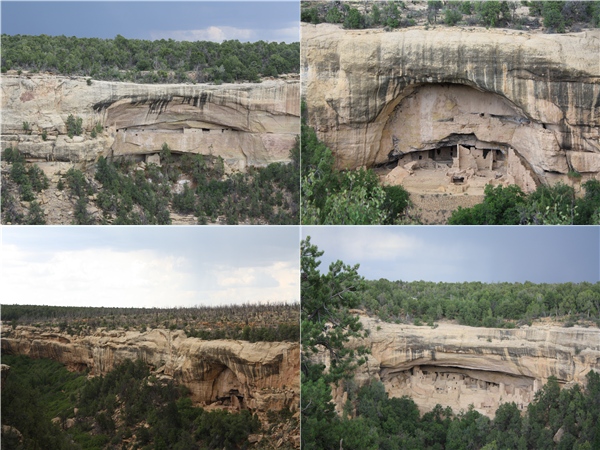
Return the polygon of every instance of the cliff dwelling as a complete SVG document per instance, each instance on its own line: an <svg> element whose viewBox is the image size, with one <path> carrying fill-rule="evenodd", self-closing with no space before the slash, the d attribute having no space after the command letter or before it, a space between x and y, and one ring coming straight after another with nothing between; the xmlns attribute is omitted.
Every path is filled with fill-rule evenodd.
<svg viewBox="0 0 600 450"><path fill-rule="evenodd" d="M242 384L232 370L225 366L224 366L222 372L213 380L212 393L209 401L214 405L215 401L218 406L231 407L237 410L240 410L245 408Z"/></svg>
<svg viewBox="0 0 600 450"><path fill-rule="evenodd" d="M600 98L598 60L599 30L554 35L529 33L520 30L459 28L380 30L346 30L336 25L302 23L302 92L307 105L307 123L331 150L338 170L375 169L384 184L401 185L408 190L417 210L427 210L431 217L422 219L427 223L445 223L450 212L459 206L470 207L482 201L485 185L517 185L526 193L532 193L541 183L551 185L560 182L572 185L577 193L585 181L600 177Z"/></svg>
<svg viewBox="0 0 600 450"><path fill-rule="evenodd" d="M423 413L432 410L436 404L451 405L454 411L467 410L471 404L479 412L488 416L493 415L501 403L514 402L520 410L524 410L533 399L536 391L540 388L540 383L534 379L526 376L519 377L497 372L464 369L456 367L442 367L426 365L415 366L407 370L399 371L384 369L380 373L381 380L386 386L387 393L393 397L411 396Z"/></svg>
<svg viewBox="0 0 600 450"><path fill-rule="evenodd" d="M93 162L100 156L128 157L139 161L149 158L155 163L163 145L167 144L173 153L189 153L219 156L234 170L245 171L248 166L265 166L273 162L290 162L289 153L299 132L300 88L298 79L266 80L260 83L246 83L223 85L199 84L148 85L105 81L94 81L94 88L90 89L84 78L34 74L25 79L17 75L6 75L3 80L4 95L3 102L2 140L5 146L16 147L24 154L33 159L78 163ZM83 132L71 138L67 136L66 121L69 114L82 119ZM31 108L31 103L23 100L23 92L34 97L36 104L35 112ZM94 137L90 135L92 128L102 126L103 132ZM31 133L23 133L23 121L31 123Z"/></svg>
<svg viewBox="0 0 600 450"><path fill-rule="evenodd" d="M534 171L516 148L525 146L539 134L547 131L544 127L535 125L506 100L495 94L480 91L469 86L454 84L427 84L408 87L402 95L386 108L392 110L383 127L381 140L375 160L386 158L385 162L376 164L377 171L386 184L402 184L407 190L417 193L437 193L482 195L486 184L517 184L526 192L533 191L540 182ZM527 139L515 140L516 132L527 134ZM380 119L385 120L386 113Z"/></svg>

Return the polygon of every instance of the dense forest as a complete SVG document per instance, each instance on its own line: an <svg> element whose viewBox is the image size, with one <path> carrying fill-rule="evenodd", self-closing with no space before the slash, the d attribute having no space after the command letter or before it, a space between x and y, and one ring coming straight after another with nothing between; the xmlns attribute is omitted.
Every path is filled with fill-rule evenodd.
<svg viewBox="0 0 600 450"><path fill-rule="evenodd" d="M194 154L174 155L165 143L160 153L162 164L137 164L128 158L112 159L100 157L95 166L89 173L73 168L66 172L55 186L57 190L66 192L73 209L72 223L81 225L104 224L126 225L171 224L171 212L196 216L198 224L297 224L299 220L300 187L299 182L299 144L291 150L292 163L273 163L265 167L250 167L246 173L226 174L223 158ZM21 224L46 224L46 219L36 194L49 187L49 180L36 164L26 164L24 156L16 149L8 148L3 151L3 161L10 164L2 173L2 223ZM89 212L88 205L92 205L102 213L95 216ZM20 202L30 202L25 212Z"/></svg>
<svg viewBox="0 0 600 450"><path fill-rule="evenodd" d="M567 326L571 326L579 320L583 322L591 321L600 327L600 283L571 283L553 284L515 283L496 283L492 284L477 282L453 283L439 283L423 281L406 282L382 279L365 281L365 288L360 300L360 306L368 312L388 322L421 324L425 322L430 324L439 319L455 320L460 324L472 326L499 327L506 327L510 328L542 318L550 318L563 322Z"/></svg>
<svg viewBox="0 0 600 450"><path fill-rule="evenodd" d="M206 307L158 308L126 308L49 306L31 305L1 305L4 331L8 333L18 325L25 325L43 328L51 327L67 334L85 336L93 334L98 328L133 330L143 332L158 328L184 331L188 337L195 337L207 340L212 339L233 339L253 342L262 341L284 341L299 342L299 305L295 303L274 303L272 304L250 304Z"/></svg>
<svg viewBox="0 0 600 450"><path fill-rule="evenodd" d="M438 0L428 0L426 9L415 8L411 1L370 2L369 6L356 2L352 3L334 2L302 2L301 20L313 24L324 23L343 24L344 28L355 29L383 27L387 30L422 25L427 26L441 24L452 26L461 25L510 28L522 30L526 29L530 30L539 28L543 25L547 33L563 33L568 31L577 32L586 27L600 27L600 1L504 1L488 0L484 1ZM517 9L521 6L528 7L528 15L516 14Z"/></svg>
<svg viewBox="0 0 600 450"><path fill-rule="evenodd" d="M26 70L32 72L47 72L64 75L78 75L100 80L127 81L142 83L179 83L183 82L214 83L243 81L258 82L263 77L299 72L300 50L299 42L291 44L261 41L250 43L241 43L235 39L220 43L201 41L148 40L128 39L118 35L113 39L17 35L2 34L1 67L2 72L9 70Z"/></svg>
<svg viewBox="0 0 600 450"><path fill-rule="evenodd" d="M501 404L492 420L473 409L459 412L438 405L430 412L421 415L413 400L408 397L389 398L382 383L373 381L359 388L354 379L354 370L365 362L363 355L368 351L362 347L352 351L344 345L353 337L360 337L366 334L358 318L350 312L352 308L367 307L383 309L395 304L392 298L404 297L399 315L409 311L416 316L421 304L428 308L438 296L447 299L439 302L443 315L449 305L465 303L478 307L480 303L488 307L495 304L510 309L533 304L525 299L531 295L534 303L548 307L548 313L575 311L578 307L563 305L563 296L574 302L589 295L597 301L600 297L600 284L562 285L503 284L489 285L478 283L450 284L388 282L384 280L368 283L358 275L358 265L349 266L340 261L331 264L327 273L319 270L321 252L308 239L301 244L301 306L302 348L301 375L302 379L301 410L302 448L306 450L336 449L355 450L375 449L488 450L505 449L534 450L567 449L588 450L600 448L600 374L593 371L588 372L586 386L575 385L561 389L557 380L552 376L523 413L514 402ZM332 399L332 383L345 391L347 398L342 414L336 413ZM324 350L329 355L330 363L327 369L315 355ZM598 303L593 309L583 307L580 312L598 315ZM543 300L551 298L556 303L551 305ZM504 315L511 316L514 312L505 310ZM508 303L502 303L505 295ZM558 432L562 436L555 441Z"/></svg>
<svg viewBox="0 0 600 450"><path fill-rule="evenodd" d="M354 171L337 171L334 167L334 158L330 149L318 139L313 128L307 125L303 117L301 129L301 174L302 208L301 223L306 225L317 224L359 225L374 224L405 224L414 223L415 219L409 213L410 200L408 192L400 186L382 186L374 172L368 168Z"/></svg>
<svg viewBox="0 0 600 450"><path fill-rule="evenodd" d="M70 373L59 363L49 360L33 360L23 356L2 356L2 363L11 367L2 389L2 433L1 448L9 450L44 449L133 449L152 450L236 449L247 448L250 434L264 433L265 438L261 443L261 448L273 448L276 441L285 435L286 427L295 426L290 411L273 412L267 413L268 423L264 428L258 418L246 409L237 414L222 410L209 411L193 406L186 388L152 375L142 361L126 361L105 375L88 378L85 373ZM291 448L288 442L282 448Z"/></svg>

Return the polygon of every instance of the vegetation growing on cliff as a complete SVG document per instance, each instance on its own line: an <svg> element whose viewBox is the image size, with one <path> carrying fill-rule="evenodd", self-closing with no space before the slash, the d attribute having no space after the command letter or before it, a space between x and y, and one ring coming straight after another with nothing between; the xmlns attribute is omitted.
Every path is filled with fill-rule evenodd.
<svg viewBox="0 0 600 450"><path fill-rule="evenodd" d="M44 215L39 204L36 199L36 194L48 188L49 180L40 168L36 164L27 165L23 156L18 151L11 148L6 148L2 154L2 160L10 164L10 170L2 170L2 188L1 211L3 219L2 222L16 224L22 223L32 225L42 225L46 223ZM24 214L18 203L19 200L23 202L29 202L29 207Z"/></svg>
<svg viewBox="0 0 600 450"><path fill-rule="evenodd" d="M113 39L17 35L13 36L2 34L1 66L3 73L11 69L85 76L100 80L129 81L140 83L223 82L248 81L255 82L262 76L277 76L281 74L299 73L300 49L299 42L291 44L261 41L250 43L241 43L235 39L219 43L204 41L191 42L187 41L162 40L152 41L125 38L119 34Z"/></svg>
<svg viewBox="0 0 600 450"><path fill-rule="evenodd" d="M334 159L330 149L318 139L314 130L303 122L301 136L302 158L301 181L302 199L302 224L337 224L354 225L410 223L414 220L406 214L410 203L409 194L401 186L381 186L373 170L363 169L355 171L338 171L334 169Z"/></svg>
<svg viewBox="0 0 600 450"><path fill-rule="evenodd" d="M70 223L84 225L97 223L123 225L171 224L173 212L184 215L194 215L198 224L216 223L227 224L297 224L299 220L299 144L291 150L292 163L273 163L265 167L249 167L246 173L227 173L223 159L204 155L173 155L165 143L161 152L161 164L136 164L133 160L125 158L114 160L100 157L94 169L86 172L73 168L64 173L55 188L65 193L72 208ZM49 187L49 181L36 164L27 164L17 149L7 148L3 154L3 160L10 164L9 170L3 172L2 223L45 223L44 213L36 202L36 195ZM17 194L22 201L32 202L27 215L16 201Z"/></svg>
<svg viewBox="0 0 600 450"><path fill-rule="evenodd" d="M3 362L12 368L2 387L2 449L33 449L37 448L68 449L109 449L118 448L155 449L230 449L247 448L249 434L257 432L262 428L258 418L247 410L237 413L230 413L223 410L207 411L199 407L193 407L186 389L151 375L143 361L126 361L104 376L87 379L85 374L68 372L61 364L48 360L32 360L23 356L3 356ZM4 424L13 428L5 430Z"/></svg>
<svg viewBox="0 0 600 450"><path fill-rule="evenodd" d="M127 308L73 307L26 305L2 305L2 320L13 325L27 325L39 327L52 327L71 335L91 335L98 328L146 331L157 328L184 331L188 337L195 337L207 340L218 339L229 339L244 340L252 342L263 341L275 342L282 341L298 342L300 333L299 324L299 304L278 303L276 304L253 304L225 306L185 308Z"/></svg>
<svg viewBox="0 0 600 450"><path fill-rule="evenodd" d="M339 316L349 323L360 323L356 317L352 318L348 308L360 305L369 308L387 308L391 303L385 288L391 289L394 294L401 293L410 304L407 308L434 307L428 299L435 299L443 293L451 301L468 304L475 308L489 306L489 297L497 297L497 302L507 311L520 308L524 297L532 296L531 305L539 305L543 299L553 298L559 310L563 298L573 301L590 296L600 301L600 284L562 285L512 285L507 283L498 285L483 285L479 283L392 283L385 280L366 282L357 275L358 266L348 267L339 261L331 265L328 275L321 275L317 270L322 253L307 240L303 245L302 258L302 448L307 450L328 449L412 449L416 450L463 449L487 450L500 449L591 449L600 447L600 374L590 370L585 388L578 385L561 389L556 378L551 376L524 412L514 403L505 403L500 406L491 420L472 408L460 412L438 405L431 411L421 415L414 401L408 397L390 399L382 382L374 381L358 387L351 371L326 370L322 360L315 358L313 347L321 345L321 357L324 353L333 361L339 355L352 356L345 347L346 339L339 339L329 346L322 339L335 337L339 332L336 328ZM340 415L336 412L332 397L332 382L336 383L338 396L343 391L347 399ZM486 287L499 289L486 292ZM319 310L324 318L319 322ZM305 305L316 305L305 309Z"/></svg>
<svg viewBox="0 0 600 450"><path fill-rule="evenodd" d="M518 186L512 185L507 187L486 185L485 190L485 197L483 202L471 208L459 208L453 212L448 222L451 225L518 225L522 224L545 225L595 225L600 223L600 181L592 179L581 184L585 192L584 197L576 198L574 187L559 183L553 186L540 185L535 192L528 195L524 194Z"/></svg>
<svg viewBox="0 0 600 450"><path fill-rule="evenodd" d="M498 1L494 0L478 1L428 0L426 8L419 8L407 1L371 2L367 4L356 2L302 2L301 21L317 24L322 22L343 24L344 28L354 29L383 27L387 30L422 25L444 24L450 26L460 25L510 28L519 29L537 29L542 23L547 33L573 31L579 31L584 27L600 27L600 1ZM529 6L529 14L517 14L517 9L521 6Z"/></svg>

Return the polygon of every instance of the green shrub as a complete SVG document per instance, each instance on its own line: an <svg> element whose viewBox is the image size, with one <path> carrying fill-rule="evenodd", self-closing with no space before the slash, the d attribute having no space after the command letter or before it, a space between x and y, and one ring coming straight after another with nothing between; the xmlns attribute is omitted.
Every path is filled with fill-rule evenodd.
<svg viewBox="0 0 600 450"><path fill-rule="evenodd" d="M43 171L37 165L33 164L27 169L27 176L34 191L39 192L43 190L48 189L49 185L49 181L47 177Z"/></svg>
<svg viewBox="0 0 600 450"><path fill-rule="evenodd" d="M470 1L459 1L459 9L462 14L469 15L472 13L472 5Z"/></svg>
<svg viewBox="0 0 600 450"><path fill-rule="evenodd" d="M74 215L74 224L79 225L91 225L95 223L95 222L91 214L87 210L87 197L83 196L78 199L75 206Z"/></svg>
<svg viewBox="0 0 600 450"><path fill-rule="evenodd" d="M487 185L484 190L485 197L483 203L476 205L471 208L459 208L453 212L448 222L451 225L501 225L520 224L520 219L519 206L525 202L525 195L517 185L511 185L507 187Z"/></svg>
<svg viewBox="0 0 600 450"><path fill-rule="evenodd" d="M0 190L1 199L0 200L0 205L2 217L2 223L20 224L23 220L23 216L17 208L17 202L11 192L6 188L6 184L3 183L3 187Z"/></svg>
<svg viewBox="0 0 600 450"><path fill-rule="evenodd" d="M462 14L457 10L453 9L446 9L444 15L444 21L447 25L452 26L459 22L462 18Z"/></svg>
<svg viewBox="0 0 600 450"><path fill-rule="evenodd" d="M181 213L184 214L189 214L195 212L195 197L194 192L188 185L188 183L186 183L183 188L183 192L179 194L175 194L173 197L173 207Z"/></svg>
<svg viewBox="0 0 600 450"><path fill-rule="evenodd" d="M314 24L316 24L320 23L318 10L315 6L311 8L303 8L301 11L301 20L302 22L306 22Z"/></svg>
<svg viewBox="0 0 600 450"><path fill-rule="evenodd" d="M564 18L562 14L562 2L553 1L549 1L543 3L542 12L543 22L547 32L552 32L565 33L565 22Z"/></svg>
<svg viewBox="0 0 600 450"><path fill-rule="evenodd" d="M343 23L343 27L347 29L357 29L364 28L364 18L359 11L355 8L351 8L348 12L346 17Z"/></svg>
<svg viewBox="0 0 600 450"><path fill-rule="evenodd" d="M67 119L66 123L67 133L71 139L76 134L78 136L82 134L83 129L82 128L82 117L74 117L71 113Z"/></svg>
<svg viewBox="0 0 600 450"><path fill-rule="evenodd" d="M341 13L335 4L331 4L331 5L328 10L325 17L325 21L328 23L335 23L333 24L341 23L343 17Z"/></svg>
<svg viewBox="0 0 600 450"><path fill-rule="evenodd" d="M89 195L93 193L92 187L86 180L84 175L81 171L74 168L70 168L65 175L65 178L72 195L80 198Z"/></svg>
<svg viewBox="0 0 600 450"><path fill-rule="evenodd" d="M4 150L2 157L3 160L11 164L15 162L25 162L25 160L21 153L20 153L18 149L14 149L10 147Z"/></svg>
<svg viewBox="0 0 600 450"><path fill-rule="evenodd" d="M410 203L410 194L401 186L384 186L383 189L386 196L382 206L387 213L387 218L385 221L386 224L392 224L396 222L399 217L403 214Z"/></svg>
<svg viewBox="0 0 600 450"><path fill-rule="evenodd" d="M45 216L43 211L41 207L37 201L32 201L30 205L29 210L25 218L25 223L28 225L45 225L46 223Z"/></svg>
<svg viewBox="0 0 600 450"><path fill-rule="evenodd" d="M510 12L508 2L492 0L486 0L488 1L474 2L475 8L480 17L483 24L492 27L497 27L506 22L510 17Z"/></svg>

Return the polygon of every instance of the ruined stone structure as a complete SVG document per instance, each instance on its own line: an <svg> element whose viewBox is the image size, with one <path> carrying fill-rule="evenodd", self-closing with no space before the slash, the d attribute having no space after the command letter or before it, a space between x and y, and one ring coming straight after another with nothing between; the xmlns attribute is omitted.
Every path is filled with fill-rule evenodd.
<svg viewBox="0 0 600 450"><path fill-rule="evenodd" d="M438 172L438 184L447 184L449 193L463 193L468 188L455 185L516 184L529 193L539 184L566 181L569 171L578 171L587 179L600 176L600 30L560 35L534 34L512 30L488 30L473 28L408 29L386 32L382 29L364 30L345 30L330 24L302 24L302 92L308 107L308 123L316 129L318 135L333 151L339 169L386 166L387 183L404 184L418 175L418 168Z"/></svg>
<svg viewBox="0 0 600 450"><path fill-rule="evenodd" d="M167 143L173 153L195 153L222 157L228 165L242 171L249 165L260 166L275 162L289 161L289 152L299 131L299 81L294 79L241 84L207 85L153 85L99 81L94 80L89 86L84 78L42 75L7 75L2 79L2 147L16 147L30 158L75 162L95 161L98 156L134 156L156 162L163 143ZM82 136L67 137L66 120L70 114L82 118L84 131ZM92 128L98 124L102 125L103 131L96 139L91 137ZM23 130L23 122L29 122L30 132ZM45 131L46 141L41 137Z"/></svg>
<svg viewBox="0 0 600 450"><path fill-rule="evenodd" d="M556 377L561 385L573 383L585 383L586 374L591 370L600 371L600 328L591 328L542 326L525 327L518 329L499 329L440 324L435 327L391 324L364 316L360 319L366 329L370 330L370 337L353 345L366 345L371 351L366 365L360 367L355 378L359 386L371 380L380 380L391 397L410 396L422 412L430 411L438 403L445 407L449 406L456 412L467 410L470 404L482 414L493 417L499 405L508 402L515 402L519 408L524 410L551 375ZM341 411L347 397L341 388L333 392L337 407ZM327 362L325 352L322 361Z"/></svg>
<svg viewBox="0 0 600 450"><path fill-rule="evenodd" d="M143 333L132 331L97 331L91 336L72 336L52 330L43 330L35 327L19 326L14 330L2 330L1 349L3 354L20 354L35 358L50 358L64 364L71 370L80 370L90 369L92 375L105 374L126 359L141 359L148 364L156 375L169 378L188 387L193 401L198 405L229 408L233 410L246 409L258 412L288 408L295 412L299 405L300 382L299 371L299 343L279 342L263 342L251 343L243 341L219 340L206 341L195 338L187 338L184 332L156 329Z"/></svg>

